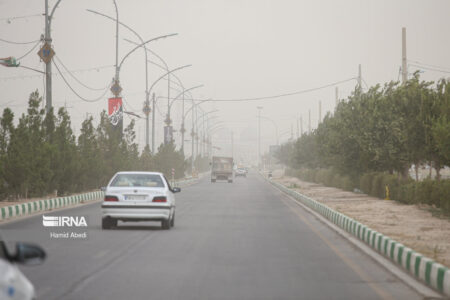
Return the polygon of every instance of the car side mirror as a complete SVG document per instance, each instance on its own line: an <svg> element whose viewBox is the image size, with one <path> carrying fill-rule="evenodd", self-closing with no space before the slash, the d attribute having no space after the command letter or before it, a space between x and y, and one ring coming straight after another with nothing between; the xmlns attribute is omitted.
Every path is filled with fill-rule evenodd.
<svg viewBox="0 0 450 300"><path fill-rule="evenodd" d="M172 190L173 193L177 193L181 192L181 188L177 187L173 187Z"/></svg>
<svg viewBox="0 0 450 300"><path fill-rule="evenodd" d="M102 187L100 188L102 192L105 192L106 191L106 187Z"/></svg>
<svg viewBox="0 0 450 300"><path fill-rule="evenodd" d="M36 245L34 245L23 243L17 243L16 246L16 252L14 256L12 257L13 261L19 263L27 265L36 265L40 264L45 260L46 254L44 250L40 247Z"/></svg>

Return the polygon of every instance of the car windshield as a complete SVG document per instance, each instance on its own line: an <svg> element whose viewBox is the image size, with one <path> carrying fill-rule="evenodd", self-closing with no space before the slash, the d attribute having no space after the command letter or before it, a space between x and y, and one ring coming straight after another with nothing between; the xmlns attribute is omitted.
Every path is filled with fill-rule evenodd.
<svg viewBox="0 0 450 300"><path fill-rule="evenodd" d="M118 174L113 180L110 185L112 187L165 187L163 180L160 175L156 174Z"/></svg>

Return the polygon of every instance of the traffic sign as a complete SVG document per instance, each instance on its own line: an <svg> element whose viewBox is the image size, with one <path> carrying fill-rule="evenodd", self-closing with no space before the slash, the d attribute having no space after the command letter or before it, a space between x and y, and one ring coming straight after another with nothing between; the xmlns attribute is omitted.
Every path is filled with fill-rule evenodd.
<svg viewBox="0 0 450 300"><path fill-rule="evenodd" d="M43 60L46 64L50 62L52 58L55 54L55 52L47 42L45 42L38 52L39 57Z"/></svg>

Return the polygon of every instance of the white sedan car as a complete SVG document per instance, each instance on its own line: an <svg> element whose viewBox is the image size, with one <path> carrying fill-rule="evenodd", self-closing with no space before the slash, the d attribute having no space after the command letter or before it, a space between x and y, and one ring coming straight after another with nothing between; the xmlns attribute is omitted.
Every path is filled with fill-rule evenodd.
<svg viewBox="0 0 450 300"><path fill-rule="evenodd" d="M107 229L117 226L118 220L125 221L161 221L162 229L169 229L174 226L175 220L175 199L174 194L182 190L176 187L172 188L168 181L162 173L152 172L118 172L113 177L105 189L105 195L104 200L101 206L102 210L102 228Z"/></svg>
<svg viewBox="0 0 450 300"><path fill-rule="evenodd" d="M4 242L0 239L0 299L21 300L28 300L35 299L35 290L32 284L19 269L16 264L18 263L32 265L41 263L45 258L45 252L40 247L21 243L17 243L16 250L14 254L9 253Z"/></svg>

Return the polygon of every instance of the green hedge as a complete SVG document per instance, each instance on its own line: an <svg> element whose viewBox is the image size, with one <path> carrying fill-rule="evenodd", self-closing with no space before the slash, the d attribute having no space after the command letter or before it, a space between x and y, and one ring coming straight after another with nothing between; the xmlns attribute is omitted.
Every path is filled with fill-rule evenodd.
<svg viewBox="0 0 450 300"><path fill-rule="evenodd" d="M342 175L337 173L331 169L286 169L286 175L293 176L305 181L314 182L329 186L340 188L349 191L355 190L353 188L358 188L369 195L383 199L386 198L386 187L389 187L389 198L407 204L416 204L421 203L431 205L441 209L445 212L450 214L450 180L442 180L438 181L429 179L423 181L417 182L411 179L406 181L399 180L397 175L380 172L374 172L363 174L357 182L350 177Z"/></svg>
<svg viewBox="0 0 450 300"><path fill-rule="evenodd" d="M352 191L358 186L349 176L342 175L337 173L330 169L286 169L286 175L296 177L300 179L305 181L318 183L322 184L326 186L330 186L340 188L345 190Z"/></svg>

